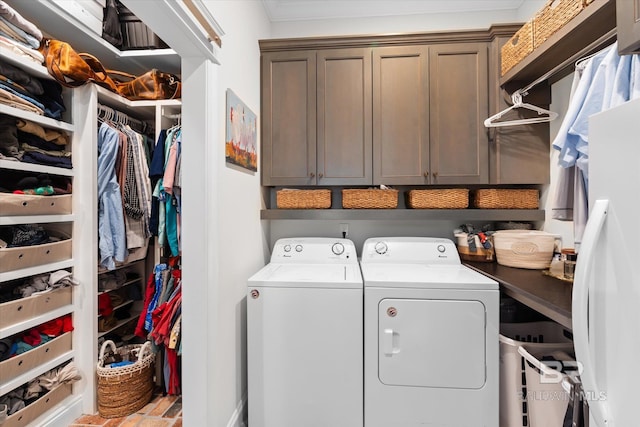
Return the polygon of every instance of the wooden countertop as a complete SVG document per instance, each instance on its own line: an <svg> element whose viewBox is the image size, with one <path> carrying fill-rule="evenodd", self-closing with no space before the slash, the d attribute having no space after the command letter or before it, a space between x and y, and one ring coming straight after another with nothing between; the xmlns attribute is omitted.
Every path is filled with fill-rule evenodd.
<svg viewBox="0 0 640 427"><path fill-rule="evenodd" d="M526 305L569 329L572 329L571 311L572 291L572 283L543 274L541 270L531 270L504 266L497 263L471 262L464 262L467 266L499 282L501 290L507 295Z"/></svg>

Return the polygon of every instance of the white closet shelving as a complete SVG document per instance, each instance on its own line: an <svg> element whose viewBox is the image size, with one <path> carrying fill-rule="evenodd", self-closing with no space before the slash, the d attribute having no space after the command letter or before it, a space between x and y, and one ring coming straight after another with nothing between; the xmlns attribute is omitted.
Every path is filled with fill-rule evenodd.
<svg viewBox="0 0 640 427"><path fill-rule="evenodd" d="M77 329L82 329L78 321L81 317L82 295L92 283L76 271L77 265L88 261L76 247L83 246L83 240L89 238L89 234L80 232L83 219L81 199L78 195L76 185L76 170L27 163L2 159L0 163L0 169L33 173L44 173L55 176L69 177L73 179L72 212L57 214L38 214L4 215L0 205L0 225L5 226L25 224L38 224L46 227L53 224L69 233L71 238L71 250L55 262L48 262L45 258L36 260L35 265L21 266L4 265L0 274L0 283L25 279L35 275L48 273L62 269L70 269L82 285L76 290L61 289L0 304L0 338L4 339L19 334L44 323L68 314L72 315ZM71 360L81 365L85 362L74 346L72 336L76 332L68 332L47 343L0 363L0 396L36 378L43 373ZM15 414L6 421L8 425L25 425L37 419L43 421L47 418L47 413L54 414L53 408L65 408L64 414L52 418L51 422L63 422L82 413L82 398L80 392L69 387L62 387L49 393ZM81 144L75 123L76 116L73 91L63 90L63 96L67 110L62 120L56 120L6 105L0 105L0 114L35 122L46 128L64 131L70 135L70 147L73 163L77 165L83 161L81 150L76 150ZM46 69L33 61L23 58L6 49L0 48L0 60L18 67L33 76L43 79L49 79ZM84 371L83 376L87 375L88 371Z"/></svg>
<svg viewBox="0 0 640 427"><path fill-rule="evenodd" d="M5 114L39 123L44 127L63 130L71 135L73 170L0 159L0 169L41 173L69 177L73 180L72 212L58 215L25 215L3 216L0 209L0 226L30 223L63 225L70 229L72 237L72 256L66 260L0 273L0 283L67 268L72 270L74 276L81 284L60 300L55 308L34 312L32 316L0 328L0 337L6 337L65 314L72 314L74 331L52 341L55 355L44 351L39 355L38 365L7 380L0 369L0 395L69 360L73 360L82 375L82 381L50 395L53 401L30 409L28 416L32 421L21 422L16 425L66 426L83 413L90 414L97 412L95 367L98 355L97 341L104 332L98 332L98 276L105 271L98 268L97 215L97 112L98 102L153 125L156 132L156 140L161 129L172 126L181 110L181 100L145 101L129 101L92 83L75 89L64 89L63 95L67 109L62 122L0 104L0 114ZM76 51L92 53L108 68L139 74L154 68L180 75L181 59L172 49L120 51L103 40L64 7L65 1L37 0L7 2L27 19L40 28L46 36L69 42ZM47 70L42 66L0 47L0 60L13 64L36 77L50 79ZM141 272L148 271L160 259L157 250L138 262ZM145 285L147 278L142 275L134 284L128 282L126 286Z"/></svg>

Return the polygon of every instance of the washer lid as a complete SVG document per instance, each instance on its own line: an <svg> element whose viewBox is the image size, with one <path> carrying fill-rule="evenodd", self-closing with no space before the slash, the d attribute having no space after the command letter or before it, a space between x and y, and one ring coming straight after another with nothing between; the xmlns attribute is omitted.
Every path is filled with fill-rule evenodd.
<svg viewBox="0 0 640 427"><path fill-rule="evenodd" d="M409 264L394 264L362 263L362 272L365 287L392 287L434 289L477 289L484 290L499 289L497 282L463 265L453 265Z"/></svg>
<svg viewBox="0 0 640 427"><path fill-rule="evenodd" d="M270 263L250 278L248 280L250 286L312 288L362 288L363 284L361 272L358 264L310 264L288 263Z"/></svg>

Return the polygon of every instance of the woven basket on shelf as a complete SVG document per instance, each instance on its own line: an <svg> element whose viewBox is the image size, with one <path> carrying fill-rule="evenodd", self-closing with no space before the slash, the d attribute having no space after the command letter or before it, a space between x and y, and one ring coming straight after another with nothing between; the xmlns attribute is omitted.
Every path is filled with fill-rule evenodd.
<svg viewBox="0 0 640 427"><path fill-rule="evenodd" d="M503 76L512 68L520 62L533 51L534 42L533 37L533 21L528 21L501 47L501 75Z"/></svg>
<svg viewBox="0 0 640 427"><path fill-rule="evenodd" d="M535 49L539 46L583 10L585 6L584 0L548 0L545 5L535 16L533 22L533 43Z"/></svg>
<svg viewBox="0 0 640 427"><path fill-rule="evenodd" d="M342 189L342 204L343 208L352 209L383 209L396 208L398 203L398 191L393 189Z"/></svg>
<svg viewBox="0 0 640 427"><path fill-rule="evenodd" d="M411 208L420 209L463 209L468 207L469 203L469 189L429 189L427 190L409 190L406 204Z"/></svg>
<svg viewBox="0 0 640 427"><path fill-rule="evenodd" d="M538 209L539 190L535 189L480 189L475 191L475 195L473 203L474 207L485 209Z"/></svg>
<svg viewBox="0 0 640 427"><path fill-rule="evenodd" d="M331 207L331 190L325 189L311 190L289 189L284 189L276 192L276 204L278 209L326 209Z"/></svg>
<svg viewBox="0 0 640 427"><path fill-rule="evenodd" d="M151 343L147 341L142 345L128 345L117 348L112 341L106 339L101 348L97 365L97 399L99 415L105 418L115 418L127 416L144 407L151 399L153 391L153 376L155 355L151 351ZM113 368L104 366L106 346L111 346L112 351L124 357L128 354L137 353L137 360L131 365Z"/></svg>

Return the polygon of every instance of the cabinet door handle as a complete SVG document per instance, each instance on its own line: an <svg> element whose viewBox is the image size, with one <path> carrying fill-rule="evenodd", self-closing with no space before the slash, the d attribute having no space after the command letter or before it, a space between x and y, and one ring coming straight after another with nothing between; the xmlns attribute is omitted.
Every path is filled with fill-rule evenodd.
<svg viewBox="0 0 640 427"><path fill-rule="evenodd" d="M314 178L315 177L315 173L313 172L312 171L309 175L310 178Z"/></svg>
<svg viewBox="0 0 640 427"><path fill-rule="evenodd" d="M438 176L438 172L433 172L432 174L435 180Z"/></svg>
<svg viewBox="0 0 640 427"><path fill-rule="evenodd" d="M427 171L429 170L425 171L423 175L424 175L425 178L428 178L429 176L429 172Z"/></svg>
<svg viewBox="0 0 640 427"><path fill-rule="evenodd" d="M320 178L318 179L322 179L323 177L323 173L320 173L318 177Z"/></svg>

